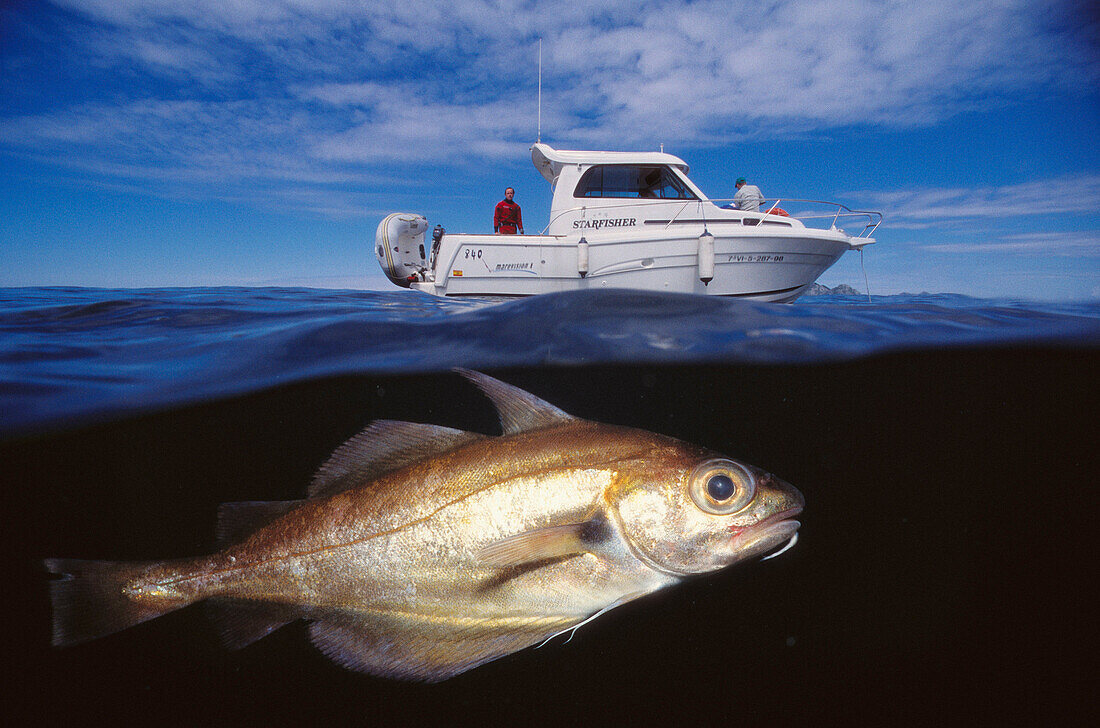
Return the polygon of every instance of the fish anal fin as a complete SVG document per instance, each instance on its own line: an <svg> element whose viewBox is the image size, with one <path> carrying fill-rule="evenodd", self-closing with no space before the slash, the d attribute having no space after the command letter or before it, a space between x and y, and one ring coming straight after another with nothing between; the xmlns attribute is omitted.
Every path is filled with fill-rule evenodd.
<svg viewBox="0 0 1100 728"><path fill-rule="evenodd" d="M242 600L218 599L210 599L203 603L208 616L214 624L224 645L231 649L241 649L264 637L283 626L302 617L301 610L292 606Z"/></svg>
<svg viewBox="0 0 1100 728"><path fill-rule="evenodd" d="M441 681L537 643L579 621L573 617L544 617L506 620L446 619L404 614L401 618L378 617L362 618L346 617L316 621L310 625L310 635L313 643L325 656L347 669L389 678L435 682Z"/></svg>
<svg viewBox="0 0 1100 728"><path fill-rule="evenodd" d="M308 489L309 498L329 496L363 484L405 466L452 450L485 437L480 434L435 425L386 420L377 420L337 448L319 469Z"/></svg>
<svg viewBox="0 0 1100 728"><path fill-rule="evenodd" d="M289 501L246 501L221 503L218 509L215 535L218 545L223 546L241 541L255 531L301 505L305 501L297 500Z"/></svg>
<svg viewBox="0 0 1100 728"><path fill-rule="evenodd" d="M575 417L528 392L512 385L507 384L487 375L468 369L456 368L455 371L476 385L493 403L498 413L504 434L509 435L578 421Z"/></svg>

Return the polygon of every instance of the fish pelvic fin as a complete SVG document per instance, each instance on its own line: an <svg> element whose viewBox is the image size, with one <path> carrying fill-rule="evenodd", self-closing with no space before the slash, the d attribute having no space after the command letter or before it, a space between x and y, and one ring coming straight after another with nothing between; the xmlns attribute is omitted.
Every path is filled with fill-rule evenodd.
<svg viewBox="0 0 1100 728"><path fill-rule="evenodd" d="M453 370L475 384L493 403L498 413L504 435L510 435L578 421L577 418L526 391L476 371L459 368Z"/></svg>
<svg viewBox="0 0 1100 728"><path fill-rule="evenodd" d="M129 584L159 562L122 562L56 559L44 561L47 571L62 576L49 584L53 615L52 645L59 647L73 645L111 634L160 616L188 605L193 600L177 598L160 598L144 595L140 598L133 597Z"/></svg>

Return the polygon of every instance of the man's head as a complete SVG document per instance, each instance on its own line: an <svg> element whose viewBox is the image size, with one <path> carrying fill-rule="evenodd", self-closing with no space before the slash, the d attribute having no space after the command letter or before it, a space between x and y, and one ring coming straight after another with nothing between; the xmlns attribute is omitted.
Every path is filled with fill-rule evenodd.
<svg viewBox="0 0 1100 728"><path fill-rule="evenodd" d="M735 186L738 190L739 189L746 184L746 179L742 177L736 180Z"/></svg>
<svg viewBox="0 0 1100 728"><path fill-rule="evenodd" d="M509 187L505 189L505 199L512 201L515 192L513 188Z"/></svg>

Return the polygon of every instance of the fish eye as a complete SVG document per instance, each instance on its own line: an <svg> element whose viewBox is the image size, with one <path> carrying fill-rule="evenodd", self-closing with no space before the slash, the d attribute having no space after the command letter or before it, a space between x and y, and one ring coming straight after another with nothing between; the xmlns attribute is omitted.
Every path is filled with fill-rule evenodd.
<svg viewBox="0 0 1100 728"><path fill-rule="evenodd" d="M736 491L736 487L732 480L728 475L722 474L711 476L707 483L707 493L714 501L721 502L728 500Z"/></svg>
<svg viewBox="0 0 1100 728"><path fill-rule="evenodd" d="M706 512L715 515L729 515L741 511L751 503L755 494L755 478L746 468L732 461L723 459L706 462L697 468L688 481L689 492L696 505Z"/></svg>

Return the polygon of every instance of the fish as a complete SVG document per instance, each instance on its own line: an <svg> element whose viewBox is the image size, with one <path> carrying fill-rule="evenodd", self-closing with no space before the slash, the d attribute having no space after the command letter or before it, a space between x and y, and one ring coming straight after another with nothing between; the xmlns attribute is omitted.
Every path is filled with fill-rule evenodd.
<svg viewBox="0 0 1100 728"><path fill-rule="evenodd" d="M344 668L386 678L436 683L504 656L568 633L617 607L697 575L713 572L794 543L805 499L795 487L757 467L669 436L577 418L528 392L484 374L457 369L495 404L503 434L491 436L430 424L378 420L337 448L318 470L303 500L223 503L218 509L217 551L202 557L140 562L47 558L55 646L69 646L104 636L202 601L227 647L240 649L292 622L305 619L312 644Z"/></svg>

